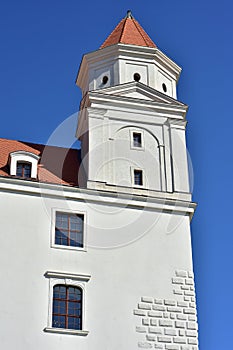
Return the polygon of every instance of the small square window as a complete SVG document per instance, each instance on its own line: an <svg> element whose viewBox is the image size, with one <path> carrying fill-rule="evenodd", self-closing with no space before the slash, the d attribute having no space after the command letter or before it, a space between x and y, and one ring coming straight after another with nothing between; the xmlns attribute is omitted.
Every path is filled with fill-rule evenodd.
<svg viewBox="0 0 233 350"><path fill-rule="evenodd" d="M55 236L55 243L56 245L60 245L72 247L76 247L83 248L83 242L84 220L84 215L82 214L65 213L61 212L56 212Z"/></svg>
<svg viewBox="0 0 233 350"><path fill-rule="evenodd" d="M143 184L143 175L142 170L136 170L135 168L134 173L134 184L140 186L144 185Z"/></svg>
<svg viewBox="0 0 233 350"><path fill-rule="evenodd" d="M21 162L17 162L16 175L16 176L24 178L31 178L31 163Z"/></svg>
<svg viewBox="0 0 233 350"><path fill-rule="evenodd" d="M133 132L133 147L142 147L142 134L137 132Z"/></svg>

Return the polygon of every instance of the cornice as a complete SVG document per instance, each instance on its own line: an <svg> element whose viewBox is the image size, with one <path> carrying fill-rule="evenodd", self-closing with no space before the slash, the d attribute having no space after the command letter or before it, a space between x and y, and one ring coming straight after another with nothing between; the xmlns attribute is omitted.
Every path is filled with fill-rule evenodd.
<svg viewBox="0 0 233 350"><path fill-rule="evenodd" d="M173 193L145 191L144 195L140 194L140 190L137 194L132 193L132 189L120 188L116 186L108 186L108 190L72 187L52 184L35 182L18 179L4 177L0 177L0 192L5 193L11 193L20 195L37 197L41 199L54 199L66 201L78 201L86 203L93 203L97 205L105 205L119 207L139 209L169 213L176 213L180 215L188 215L191 219L194 213L196 206L196 204L191 201L191 194L175 192Z"/></svg>

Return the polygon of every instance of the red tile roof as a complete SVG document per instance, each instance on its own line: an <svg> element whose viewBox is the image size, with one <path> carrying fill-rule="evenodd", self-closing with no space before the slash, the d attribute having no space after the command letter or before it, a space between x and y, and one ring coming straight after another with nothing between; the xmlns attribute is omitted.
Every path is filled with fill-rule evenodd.
<svg viewBox="0 0 233 350"><path fill-rule="evenodd" d="M138 22L133 18L130 11L129 10L127 16L123 19L121 21L112 32L105 41L100 48L104 48L118 43L134 45L156 48L156 46L154 43Z"/></svg>
<svg viewBox="0 0 233 350"><path fill-rule="evenodd" d="M78 186L78 174L80 162L79 150L75 149L71 149L53 146L44 145L25 142L0 138L0 176L11 177L17 177L10 175L9 162L9 157L10 153L18 151L25 151L30 152L41 157L38 164L38 175L37 179L29 179L35 181L66 185L71 186Z"/></svg>

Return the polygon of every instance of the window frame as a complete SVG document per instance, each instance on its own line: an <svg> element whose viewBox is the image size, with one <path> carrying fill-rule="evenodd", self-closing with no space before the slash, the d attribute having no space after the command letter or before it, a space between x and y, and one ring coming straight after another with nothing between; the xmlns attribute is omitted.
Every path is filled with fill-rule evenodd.
<svg viewBox="0 0 233 350"><path fill-rule="evenodd" d="M48 302L48 306L47 325L44 329L45 332L63 334L70 334L84 336L88 335L89 331L85 330L86 320L86 300L85 296L86 292L86 283L90 280L91 276L86 274L81 274L65 273L54 271L47 271L44 276L49 280ZM79 287L82 291L82 329L78 330L79 329L57 328L52 326L53 316L53 293L55 285L63 285L67 287L71 286L72 287Z"/></svg>
<svg viewBox="0 0 233 350"><path fill-rule="evenodd" d="M143 130L139 129L131 129L130 132L130 148L133 150L141 151L145 151L144 137L144 133ZM141 136L141 146L135 146L134 143L134 134L140 134Z"/></svg>
<svg viewBox="0 0 233 350"><path fill-rule="evenodd" d="M86 252L87 251L86 244L86 236L87 218L86 211L80 210L71 210L67 209L53 208L51 218L52 216L51 225L51 241L50 245L52 248L70 250ZM56 223L56 215L57 213L61 213L69 215L83 215L83 247L64 245L57 244L55 243Z"/></svg>

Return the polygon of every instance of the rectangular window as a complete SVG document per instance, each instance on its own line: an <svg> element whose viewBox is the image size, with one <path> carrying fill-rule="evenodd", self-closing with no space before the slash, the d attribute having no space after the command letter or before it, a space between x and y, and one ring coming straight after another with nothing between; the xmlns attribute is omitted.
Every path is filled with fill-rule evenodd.
<svg viewBox="0 0 233 350"><path fill-rule="evenodd" d="M142 147L142 135L141 133L133 132L133 147Z"/></svg>
<svg viewBox="0 0 233 350"><path fill-rule="evenodd" d="M56 212L55 236L55 244L60 245L74 247L78 247L83 248L83 241L84 219L84 215L80 214L66 213L60 212Z"/></svg>
<svg viewBox="0 0 233 350"><path fill-rule="evenodd" d="M134 173L134 184L137 185L142 186L143 184L143 175L142 170L136 170L135 168Z"/></svg>
<svg viewBox="0 0 233 350"><path fill-rule="evenodd" d="M17 162L16 176L26 178L30 178L31 176L31 163Z"/></svg>

